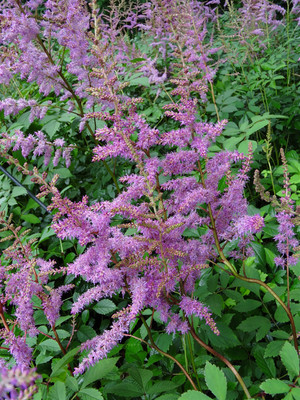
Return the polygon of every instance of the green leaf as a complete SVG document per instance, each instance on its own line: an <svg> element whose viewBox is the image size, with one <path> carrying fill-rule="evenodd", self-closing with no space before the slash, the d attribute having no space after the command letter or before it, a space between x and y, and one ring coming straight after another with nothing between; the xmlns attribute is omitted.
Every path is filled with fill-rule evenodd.
<svg viewBox="0 0 300 400"><path fill-rule="evenodd" d="M278 379L268 379L260 385L260 387L265 393L270 394L276 394L287 393L290 389L289 385L283 382Z"/></svg>
<svg viewBox="0 0 300 400"><path fill-rule="evenodd" d="M87 386L91 383L101 379L109 373L111 372L119 358L115 357L113 358L109 358L101 360L93 366L89 368L85 374L84 375L83 383L82 384L82 388L84 388Z"/></svg>
<svg viewBox="0 0 300 400"><path fill-rule="evenodd" d="M146 59L142 58L135 58L129 61L133 62L131 63L136 63L144 61L146 61Z"/></svg>
<svg viewBox="0 0 300 400"><path fill-rule="evenodd" d="M78 397L83 400L102 400L104 399L100 391L96 389L91 388L87 388L85 389L81 389L77 394Z"/></svg>
<svg viewBox="0 0 300 400"><path fill-rule="evenodd" d="M233 306L234 310L235 310L239 312L248 312L253 310L261 306L262 303L260 301L252 299L248 299L240 302L234 307Z"/></svg>
<svg viewBox="0 0 300 400"><path fill-rule="evenodd" d="M249 317L240 324L237 328L245 332L257 331L256 338L257 341L261 340L269 331L271 327L271 323L270 322L267 318L260 316L251 316L253 317Z"/></svg>
<svg viewBox="0 0 300 400"><path fill-rule="evenodd" d="M217 315L221 317L223 308L224 308L224 302L222 296L214 293L214 294L209 295L205 300L205 303L209 308L212 313Z"/></svg>
<svg viewBox="0 0 300 400"><path fill-rule="evenodd" d="M24 215L21 215L21 219L22 219L27 222L34 224L40 223L41 222L40 219L33 214L28 214Z"/></svg>
<svg viewBox="0 0 300 400"><path fill-rule="evenodd" d="M56 376L60 375L61 371L67 364L71 362L76 354L79 353L80 349L80 346L78 346L70 351L59 360L54 366L51 373L50 378L56 377Z"/></svg>
<svg viewBox="0 0 300 400"><path fill-rule="evenodd" d="M168 352L169 348L173 341L173 336L166 333L162 333L164 334L160 334L156 340L156 344L162 351L167 352Z"/></svg>
<svg viewBox="0 0 300 400"><path fill-rule="evenodd" d="M27 194L27 190L23 187L17 186L19 187L14 187L11 194L12 197L17 197L21 195L25 195Z"/></svg>
<svg viewBox="0 0 300 400"><path fill-rule="evenodd" d="M165 394L163 395L158 397L154 400L178 400L178 395L176 394Z"/></svg>
<svg viewBox="0 0 300 400"><path fill-rule="evenodd" d="M167 391L171 391L180 385L175 383L176 382L168 381L157 381L159 382L155 382L147 391L147 394L155 394Z"/></svg>
<svg viewBox="0 0 300 400"><path fill-rule="evenodd" d="M153 375L152 371L144 369L138 368L130 368L129 371L130 376L137 384L143 388L143 391L146 391L146 386L147 384L151 379Z"/></svg>
<svg viewBox="0 0 300 400"><path fill-rule="evenodd" d="M121 397L129 397L129 398L142 396L144 393L143 389L138 385L125 379L122 383L116 384L113 386L106 389L106 393L112 393L117 395Z"/></svg>
<svg viewBox="0 0 300 400"><path fill-rule="evenodd" d="M252 148L253 152L256 150L257 146L257 142L252 140L244 140L239 144L238 149L238 151L246 155L249 153L249 146L250 142L252 144Z"/></svg>
<svg viewBox="0 0 300 400"><path fill-rule="evenodd" d="M254 356L256 360L256 362L258 366L268 377L272 378L276 376L276 370L274 360L271 358L265 358L264 353L265 349L258 347L254 352Z"/></svg>
<svg viewBox="0 0 300 400"><path fill-rule="evenodd" d="M48 339L47 339L40 343L39 342L39 346L44 350L48 350L52 352L60 352L61 350L56 340Z"/></svg>
<svg viewBox="0 0 300 400"><path fill-rule="evenodd" d="M106 315L111 313L116 310L116 305L111 300L107 299L102 299L104 300L100 300L93 308L93 310L97 313L102 315Z"/></svg>
<svg viewBox="0 0 300 400"><path fill-rule="evenodd" d="M275 331L271 333L272 336L279 339L288 339L290 335L289 334L289 333L282 330L277 330L279 331Z"/></svg>
<svg viewBox="0 0 300 400"><path fill-rule="evenodd" d="M226 399L227 387L227 382L224 373L216 366L208 362L206 362L204 373L205 377L205 381L210 391L216 396L218 400L224 400Z"/></svg>
<svg viewBox="0 0 300 400"><path fill-rule="evenodd" d="M278 356L281 349L283 347L284 341L276 340L269 343L268 344L265 350L265 357L274 357Z"/></svg>
<svg viewBox="0 0 300 400"><path fill-rule="evenodd" d="M258 264L261 266L264 266L266 263L266 258L264 246L260 243L253 242L252 244L251 242L251 247L252 247L258 260Z"/></svg>
<svg viewBox="0 0 300 400"><path fill-rule="evenodd" d="M246 130L247 137L248 136L249 136L255 132L263 128L269 124L269 120L261 120L263 121L258 121L253 124L251 124L249 129Z"/></svg>
<svg viewBox="0 0 300 400"><path fill-rule="evenodd" d="M92 327L86 325L82 325L77 332L77 336L80 342L82 343L90 339L91 339L96 336L96 332L95 331Z"/></svg>
<svg viewBox="0 0 300 400"><path fill-rule="evenodd" d="M280 356L282 361L288 372L292 380L295 376L299 376L299 358L295 349L289 342L286 342L280 352Z"/></svg>
<svg viewBox="0 0 300 400"><path fill-rule="evenodd" d="M266 248L265 247L266 260L267 264L272 267L275 265L274 261L275 255L276 257L275 253L273 253L270 249Z"/></svg>
<svg viewBox="0 0 300 400"><path fill-rule="evenodd" d="M51 389L50 392L50 399L53 400L66 400L66 390L65 385L63 382L59 381L57 381Z"/></svg>
<svg viewBox="0 0 300 400"><path fill-rule="evenodd" d="M294 400L299 400L300 398L300 388L298 387L296 387L292 389L291 391L292 397L293 395Z"/></svg>
<svg viewBox="0 0 300 400"><path fill-rule="evenodd" d="M37 364L35 365L39 365L49 362L53 357L54 356L49 356L42 353L40 353L36 358L35 363Z"/></svg>
<svg viewBox="0 0 300 400"><path fill-rule="evenodd" d="M140 77L138 78L137 78L130 80L130 85L128 86L135 86L139 85L143 86L150 87L149 78L147 77Z"/></svg>
<svg viewBox="0 0 300 400"><path fill-rule="evenodd" d="M43 229L42 234L39 240L39 244L40 243L50 237L55 235L55 233L51 227L49 226L48 226Z"/></svg>
<svg viewBox="0 0 300 400"><path fill-rule="evenodd" d="M66 380L66 384L68 388L70 388L73 392L77 392L79 389L78 383L76 379L77 378L75 378L71 376L67 376Z"/></svg>
<svg viewBox="0 0 300 400"><path fill-rule="evenodd" d="M54 173L59 175L60 178L65 179L71 177L72 175L68 168L58 168L53 171Z"/></svg>
<svg viewBox="0 0 300 400"><path fill-rule="evenodd" d="M223 349L230 348L240 345L240 341L238 339L236 335L230 327L225 323L221 321L217 323L217 326L220 332L220 335L215 335L207 325L204 325L207 327L206 330L207 335L213 347L218 347Z"/></svg>
<svg viewBox="0 0 300 400"><path fill-rule="evenodd" d="M193 390L189 390L181 396L180 396L178 400L212 400L211 397L208 396L201 392Z"/></svg>
<svg viewBox="0 0 300 400"><path fill-rule="evenodd" d="M59 129L60 127L60 122L59 122L55 119L53 119L47 123L43 126L43 130L47 133L50 138L51 139Z"/></svg>

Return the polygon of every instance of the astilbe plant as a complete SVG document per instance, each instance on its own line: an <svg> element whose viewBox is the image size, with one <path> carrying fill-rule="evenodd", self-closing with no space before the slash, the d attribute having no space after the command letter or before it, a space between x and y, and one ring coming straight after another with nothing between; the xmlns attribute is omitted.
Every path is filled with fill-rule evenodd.
<svg viewBox="0 0 300 400"><path fill-rule="evenodd" d="M251 154L247 157L239 153L225 151L208 158L208 148L221 133L226 121L214 124L197 121L197 98L191 94L197 93L191 79L196 76L185 67L182 76L172 81L176 86L172 94L180 97L180 101L166 106L166 115L179 123L178 129L162 133L150 127L136 111L137 98L123 103L114 87L107 78L106 89L114 103L114 115L106 112L89 114L84 118L100 118L106 122L106 127L96 131L96 137L103 143L94 149L94 161L112 157L122 156L135 163L139 173L122 177L121 181L128 184L127 188L112 201L99 203L88 206L86 197L78 204L62 198L57 190L44 187L41 197L52 191L54 195L50 208L58 209L52 226L59 238L76 237L81 245L88 245L86 251L73 263L69 265L67 273L82 277L94 286L79 297L71 310L75 315L93 301L118 293L128 294L132 300L131 305L116 314L117 319L109 330L83 344L82 348L91 350L75 372L80 373L106 355L130 329L130 325L145 307L151 307L158 311L168 333L186 332L192 329L187 316L195 315L204 320L215 334L220 334L209 309L192 297L196 281L201 275L201 270L218 260L218 252L215 247L216 240L228 241L239 238L240 251L234 256L242 258L249 251L248 246L253 234L262 228L263 220L259 215L247 216L247 203L243 195ZM182 235L187 228L195 228L206 225L207 231L200 242L194 239L186 240ZM156 145L165 145L167 152L166 157L150 157L151 147ZM228 180L225 192L218 190L218 183L224 176ZM230 175L231 165L242 163L237 175ZM97 72L105 76L105 63L99 56L99 63L103 67ZM122 223L111 225L115 216L122 216ZM136 233L132 236L125 235L128 228L134 228ZM166 183L160 184L160 178L167 177ZM100 92L98 96L107 98L107 93ZM133 140L134 133L138 139Z"/></svg>
<svg viewBox="0 0 300 400"><path fill-rule="evenodd" d="M45 261L35 256L32 247L34 239L25 240L28 234L28 230L21 231L21 227L15 227L12 222L12 214L7 220L2 212L0 218L1 232L8 232L0 242L11 241L13 243L4 250L4 257L5 261L1 263L0 269L1 287L0 316L4 327L1 331L1 336L10 352L14 358L18 367L27 369L30 365L32 349L26 344L26 335L35 336L41 332L36 327L33 314L36 309L42 309L55 335L52 339L56 340L60 343L55 330L55 323L59 316L59 312L62 302L62 297L63 293L71 289L74 285L64 285L57 288L53 288L47 285L50 276L63 270L55 267L55 261ZM13 306L14 319L8 322L5 316L5 311L10 311ZM24 332L24 336L16 335L15 332L16 328ZM40 300L40 305L33 304L33 296Z"/></svg>
<svg viewBox="0 0 300 400"><path fill-rule="evenodd" d="M32 398L33 394L37 392L37 388L36 381L39 376L38 376L34 370L26 369L21 369L18 367L14 367L10 369L5 366L6 365L1 365L0 370L1 381L0 382L0 393L1 399L6 400L26 400Z"/></svg>
<svg viewBox="0 0 300 400"><path fill-rule="evenodd" d="M56 186L57 175L50 183L35 169L31 170L7 153L14 140L5 134L1 155L42 186L40 196L52 195L48 210L54 213L52 227L60 239L76 238L86 250L65 268L56 268L54 261L37 258L32 249L32 242L24 240L25 233L1 216L2 229L12 232L6 239L14 242L5 252L6 260L1 267L2 286L0 315L5 328L0 331L5 344L24 372L31 359L31 351L24 341L25 336L39 334L34 322L32 296L38 298L54 334L54 339L66 353L54 331L63 293L71 289L71 284L53 288L48 286L50 276L61 272L84 279L91 286L73 303L72 314L76 315L93 302L118 294L130 299L129 305L116 313L110 329L82 344L82 350L88 351L75 371L78 375L107 355L131 330L131 324L139 317L145 324L152 347L177 363L193 387L197 389L189 374L176 358L161 351L151 338L151 331L141 312L146 308L157 310L168 334L184 334L189 332L198 343L228 366L241 384L247 398L251 397L239 373L228 360L202 341L193 325L193 317L199 317L217 335L221 334L209 308L194 296L195 289L204 269L217 265L232 277L263 286L285 310L291 322L294 343L297 349L297 338L291 310L265 282L247 276L243 268L246 259L252 255L251 240L265 226L261 215L248 215L246 199L244 193L252 158L251 147L247 156L236 151L211 152L210 147L222 133L227 121L207 122L200 119L199 106L206 98L209 86L213 97L212 81L215 70L209 64L209 57L215 50L203 45L207 21L215 18L214 11L193 1L152 2L148 14L141 10L144 26L132 12L126 18L112 19L112 26L106 30L103 20L98 16L95 1L91 4L92 16L80 2L46 1L44 14L38 18L41 1L29 1L24 5L18 1L7 1L2 4L2 42L9 54L2 65L2 82L8 83L13 74L19 73L21 78L37 82L45 96L52 90L64 100L71 98L81 118L80 129L88 128L95 139L93 162L104 161L108 158L126 158L134 167L134 172L119 179L125 188L111 201L99 201L90 205L87 196L76 202L62 196ZM114 59L120 49L126 60L127 54L141 55L136 49L127 46L119 29L122 24L143 30L153 38L153 47L163 54L167 53L166 44L171 47L169 71L172 90L168 95L171 102L163 106L165 118L172 122L173 129L160 130L149 125L141 111L142 99L129 96L124 77L124 58ZM287 192L285 211L277 213L280 224L278 237L279 250L291 264L290 249L298 244L293 239L287 178L284 179ZM20 147L26 157L37 143L34 136L24 139L19 131L15 148ZM45 47L45 37L69 49L71 62L66 63L52 47ZM187 239L184 233L188 229L201 228L205 230L200 239ZM104 121L104 127L93 132L89 123L91 119ZM69 85L63 67L77 77L75 88ZM4 307L15 307L14 320L7 322ZM87 110L96 104L101 111L84 113L83 106L85 99ZM237 241L236 249L229 253L225 247L232 241ZM158 82L152 70L152 82L163 83L168 73ZM8 40L20 49L16 54L8 44ZM34 69L33 59L40 60L40 68ZM10 102L18 108L29 103ZM65 145L62 141L53 144L61 148ZM15 335L16 327L22 331L22 335ZM162 10L161 19L154 18ZM43 151L34 149L36 156ZM16 111L12 106L6 113ZM51 146L43 137L45 146ZM184 23L179 27L181 15ZM188 30L188 20L193 22Z"/></svg>

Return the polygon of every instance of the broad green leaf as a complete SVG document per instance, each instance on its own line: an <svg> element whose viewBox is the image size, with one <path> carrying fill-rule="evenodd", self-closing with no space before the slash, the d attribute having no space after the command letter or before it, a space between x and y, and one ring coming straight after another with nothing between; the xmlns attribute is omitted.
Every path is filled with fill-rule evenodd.
<svg viewBox="0 0 300 400"><path fill-rule="evenodd" d="M65 339L70 337L70 332L67 331L62 329L59 329L56 331L60 339Z"/></svg>
<svg viewBox="0 0 300 400"><path fill-rule="evenodd" d="M280 352L280 356L282 361L288 372L291 378L295 378L294 377L299 375L299 358L295 349L289 342L286 342Z"/></svg>
<svg viewBox="0 0 300 400"><path fill-rule="evenodd" d="M171 343L172 345L173 339L172 335L168 335L167 333L163 333L159 335L155 342L156 342L156 344L162 351L166 352L169 350Z"/></svg>
<svg viewBox="0 0 300 400"><path fill-rule="evenodd" d="M138 385L142 387L145 392L146 390L146 386L147 384L151 379L153 375L152 371L144 369L138 368L130 368L129 371L130 376Z"/></svg>
<svg viewBox="0 0 300 400"><path fill-rule="evenodd" d="M264 246L260 243L253 242L252 244L251 242L251 247L252 247L258 260L258 262L260 266L260 268L266 264L266 258L264 248Z"/></svg>
<svg viewBox="0 0 300 400"><path fill-rule="evenodd" d="M265 354L264 352L265 357L275 357L279 355L279 352L283 346L283 345L285 342L284 341L276 340L269 343L268 344L265 350Z"/></svg>
<svg viewBox="0 0 300 400"><path fill-rule="evenodd" d="M26 215L21 215L21 219L23 219L23 220L32 224L37 224L41 222L40 219L33 214L24 214Z"/></svg>
<svg viewBox="0 0 300 400"><path fill-rule="evenodd" d="M48 339L47 339L40 343L39 342L39 347L40 347L44 350L48 350L52 352L60 352L61 350L56 340Z"/></svg>
<svg viewBox="0 0 300 400"><path fill-rule="evenodd" d="M238 136L236 137L232 137L229 139L225 140L223 144L225 149L231 151L235 150L236 149L236 145L242 141L243 139L243 137L242 136Z"/></svg>
<svg viewBox="0 0 300 400"><path fill-rule="evenodd" d="M283 382L278 379L268 379L260 385L260 388L265 392L268 394L276 394L287 393L290 389L289 385Z"/></svg>
<svg viewBox="0 0 300 400"><path fill-rule="evenodd" d="M181 396L180 396L178 400L212 400L212 398L204 394L204 393L193 390L189 390Z"/></svg>
<svg viewBox="0 0 300 400"><path fill-rule="evenodd" d="M47 133L50 138L51 139L59 129L61 124L55 119L53 119L47 123L43 126L43 130Z"/></svg>
<svg viewBox="0 0 300 400"><path fill-rule="evenodd" d="M35 209L39 207L41 207L31 198L29 198L25 208L23 210L24 213L30 210L31 209Z"/></svg>
<svg viewBox="0 0 300 400"><path fill-rule="evenodd" d="M266 358L264 355L264 349L260 347L258 347L254 352L254 356L256 360L257 366L268 376L266 377L274 378L276 375L276 369L274 361L272 358Z"/></svg>
<svg viewBox="0 0 300 400"><path fill-rule="evenodd" d="M210 391L216 396L218 400L226 400L227 386L227 382L224 373L216 366L208 362L206 362L204 373L205 377L205 381Z"/></svg>
<svg viewBox="0 0 300 400"><path fill-rule="evenodd" d="M232 105L225 105L225 106L221 108L221 111L225 113L226 112L230 113L231 112L237 111L237 109L235 105L231 104Z"/></svg>
<svg viewBox="0 0 300 400"><path fill-rule="evenodd" d="M238 303L233 309L239 312L248 312L253 310L261 306L262 304L260 301L252 299L247 299Z"/></svg>
<svg viewBox="0 0 300 400"><path fill-rule="evenodd" d="M296 289L291 290L290 294L290 298L296 300L296 301L300 301L300 288Z"/></svg>
<svg viewBox="0 0 300 400"><path fill-rule="evenodd" d="M278 306L274 314L276 321L281 323L288 322L289 320L289 318L284 309L279 305Z"/></svg>
<svg viewBox="0 0 300 400"><path fill-rule="evenodd" d="M66 321L72 318L72 315L65 315L67 316L63 316L59 317L57 321L56 322L55 327L58 327L59 326Z"/></svg>
<svg viewBox="0 0 300 400"><path fill-rule="evenodd" d="M55 233L53 229L49 226L48 226L43 229L41 237L40 236L39 243L40 243L50 237L55 235Z"/></svg>
<svg viewBox="0 0 300 400"><path fill-rule="evenodd" d="M262 121L258 121L253 124L249 125L252 126L248 129L246 131L247 136L249 136L255 132L263 128L269 124L269 121L267 120L260 120Z"/></svg>
<svg viewBox="0 0 300 400"><path fill-rule="evenodd" d="M129 61L133 62L131 63L136 63L144 61L146 61L146 59L142 58L135 58Z"/></svg>
<svg viewBox="0 0 300 400"><path fill-rule="evenodd" d="M150 87L149 78L147 77L140 77L138 78L137 78L130 80L130 85L128 86L134 86L139 85L143 86Z"/></svg>
<svg viewBox="0 0 300 400"><path fill-rule="evenodd" d="M177 394L164 394L160 396L155 398L155 400L177 400L179 399Z"/></svg>
<svg viewBox="0 0 300 400"><path fill-rule="evenodd" d="M289 333L282 330L277 330L273 332L272 331L271 336L272 336L279 339L288 339L290 335L289 334Z"/></svg>
<svg viewBox="0 0 300 400"><path fill-rule="evenodd" d="M19 187L14 187L11 194L12 197L16 197L21 195L25 195L27 194L27 190L23 187L17 186Z"/></svg>
<svg viewBox="0 0 300 400"><path fill-rule="evenodd" d="M77 394L78 397L83 400L102 400L104 399L100 391L96 389L90 388L84 388L86 389L81 389Z"/></svg>
<svg viewBox="0 0 300 400"><path fill-rule="evenodd" d="M96 332L95 331L92 327L86 325L82 325L77 332L77 336L80 342L82 343L90 339L91 339L96 336Z"/></svg>
<svg viewBox="0 0 300 400"><path fill-rule="evenodd" d="M205 299L205 303L209 308L212 313L217 315L221 317L223 308L224 308L224 302L222 296L218 294L215 293L210 295Z"/></svg>
<svg viewBox="0 0 300 400"><path fill-rule="evenodd" d="M107 299L102 299L104 300L100 300L93 308L93 310L97 313L102 315L106 315L111 313L116 310L117 307L116 306L111 300Z"/></svg>
<svg viewBox="0 0 300 400"><path fill-rule="evenodd" d="M76 378L72 376L67 376L66 381L66 386L72 390L73 392L77 392L79 389L78 383Z"/></svg>
<svg viewBox="0 0 300 400"><path fill-rule="evenodd" d="M53 400L66 400L66 390L65 385L63 382L59 381L57 381L51 389L50 392L50 399Z"/></svg>
<svg viewBox="0 0 300 400"><path fill-rule="evenodd" d="M83 389L91 383L101 379L109 373L111 372L115 365L118 360L117 356L114 358L109 358L101 360L93 366L91 367L85 372L83 381L82 386Z"/></svg>
<svg viewBox="0 0 300 400"><path fill-rule="evenodd" d="M237 328L245 332L257 331L256 338L257 341L261 340L269 331L271 327L271 325L270 321L266 318L262 316L251 316L253 317L249 317L240 324Z"/></svg>
<svg viewBox="0 0 300 400"><path fill-rule="evenodd" d="M106 393L112 393L117 395L121 397L128 397L130 398L135 397L139 397L144 395L144 391L134 380L134 383L129 381L125 379L122 383L116 384L113 386L106 389Z"/></svg>
<svg viewBox="0 0 300 400"><path fill-rule="evenodd" d="M79 346L69 351L68 351L66 355L65 355L54 365L50 378L52 378L59 375L60 374L63 367L64 367L73 360L74 356L80 351L80 346Z"/></svg>
<svg viewBox="0 0 300 400"><path fill-rule="evenodd" d="M271 250L267 248L265 248L266 260L267 264L272 267L276 264L274 264L274 259L276 255Z"/></svg>
<svg viewBox="0 0 300 400"><path fill-rule="evenodd" d="M72 175L68 168L56 168L53 172L56 174L58 174L60 178L65 179L71 177Z"/></svg>
<svg viewBox="0 0 300 400"><path fill-rule="evenodd" d="M171 391L177 387L180 386L174 382L170 381L159 381L157 382L156 382L147 390L147 394L155 394L167 391Z"/></svg>
<svg viewBox="0 0 300 400"><path fill-rule="evenodd" d="M293 395L294 400L299 400L300 398L300 388L298 387L296 387L292 389L291 391L292 397Z"/></svg>
<svg viewBox="0 0 300 400"><path fill-rule="evenodd" d="M256 150L257 146L257 142L252 140L244 140L239 144L238 149L238 151L246 155L249 153L249 146L251 142L253 153Z"/></svg>
<svg viewBox="0 0 300 400"><path fill-rule="evenodd" d="M233 331L226 323L222 322L217 322L217 326L220 332L220 335L215 335L208 326L206 330L209 339L213 347L218 347L223 349L230 348L240 345L240 342L236 335Z"/></svg>
<svg viewBox="0 0 300 400"><path fill-rule="evenodd" d="M44 364L50 361L53 357L54 356L49 356L42 353L41 353L36 357L35 364L38 365Z"/></svg>

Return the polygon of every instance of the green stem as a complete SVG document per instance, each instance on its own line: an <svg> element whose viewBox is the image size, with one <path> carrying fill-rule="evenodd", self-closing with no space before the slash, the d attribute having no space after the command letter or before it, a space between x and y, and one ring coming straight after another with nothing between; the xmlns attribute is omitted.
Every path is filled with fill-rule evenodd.
<svg viewBox="0 0 300 400"><path fill-rule="evenodd" d="M201 387L195 364L193 351L190 336L189 332L188 334L186 334L187 339L188 343L189 350L191 359L192 367L196 378L197 384L199 388L200 391L201 389Z"/></svg>
<svg viewBox="0 0 300 400"><path fill-rule="evenodd" d="M242 388L248 400L252 398L242 378L236 369L230 362L230 361L223 356L200 339L196 333L193 327L189 324L190 330L190 332L192 336L195 340L197 342L204 348L209 352L226 364L236 377Z"/></svg>

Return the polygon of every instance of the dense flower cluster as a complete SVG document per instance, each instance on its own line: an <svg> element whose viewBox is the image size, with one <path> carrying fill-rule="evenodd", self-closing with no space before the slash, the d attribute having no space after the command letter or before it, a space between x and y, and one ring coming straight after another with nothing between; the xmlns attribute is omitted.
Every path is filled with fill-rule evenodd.
<svg viewBox="0 0 300 400"><path fill-rule="evenodd" d="M25 158L29 156L31 152L36 157L44 156L44 165L47 166L50 161L54 149L54 155L52 160L53 166L57 166L62 157L65 161L66 167L69 167L71 163L71 153L75 146L66 144L64 139L56 139L52 143L48 141L44 133L40 131L35 132L26 136L25 137L21 130L15 130L14 134L10 136L6 133L2 133L2 139L0 139L0 146L1 144L6 152L11 148L14 151L21 149L22 154Z"/></svg>
<svg viewBox="0 0 300 400"><path fill-rule="evenodd" d="M294 229L295 225L293 220L294 216L294 212L293 201L291 198L291 192L286 159L282 148L281 150L281 155L284 171L284 197L281 197L280 202L280 207L276 214L276 218L279 224L278 230L278 234L274 238L277 243L277 247L281 255L281 256L274 259L275 263L283 268L290 265L295 265L298 261L297 257L293 256L293 249L299 245L299 241L296 239Z"/></svg>
<svg viewBox="0 0 300 400"><path fill-rule="evenodd" d="M5 240L15 239L13 244L4 250L5 262L0 264L0 280L1 284L0 313L2 319L6 305L15 306L15 318L11 328L6 324L4 329L0 330L0 335L4 340L4 344L8 346L9 350L19 367L25 368L29 366L31 359L32 349L25 343L26 335L33 336L37 335L39 332L35 325L34 316L34 312L36 308L32 301L33 295L38 298L50 325L54 326L59 316L59 312L62 302L62 297L63 293L71 289L74 285L63 285L56 289L52 289L46 286L49 280L49 275L61 271L55 267L55 262L38 259L33 255L32 246L33 240L25 241L28 231L20 232L21 227L15 228L11 221L12 215L7 221L4 217L2 212L0 216L1 232L5 231L9 233ZM24 332L25 336L15 336L14 329L14 325L18 325L20 329Z"/></svg>
<svg viewBox="0 0 300 400"><path fill-rule="evenodd" d="M32 398L34 394L37 390L36 381L38 377L34 370L26 369L21 369L18 367L14 367L10 369L5 366L6 365L1 365L0 368L0 398L3 400L27 400Z"/></svg>

